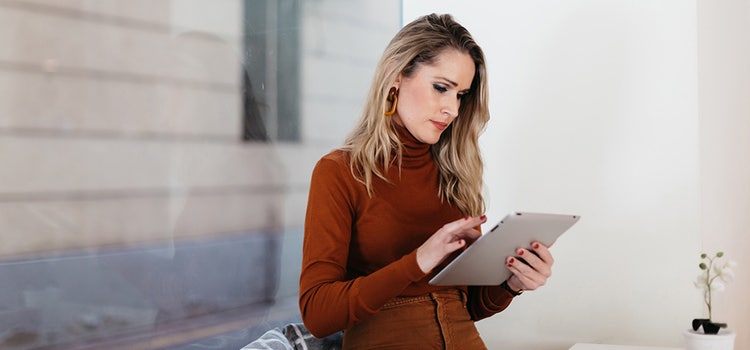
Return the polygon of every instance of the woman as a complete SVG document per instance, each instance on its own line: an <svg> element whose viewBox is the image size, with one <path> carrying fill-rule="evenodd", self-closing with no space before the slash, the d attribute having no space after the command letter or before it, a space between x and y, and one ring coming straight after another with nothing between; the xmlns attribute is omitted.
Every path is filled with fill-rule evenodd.
<svg viewBox="0 0 750 350"><path fill-rule="evenodd" d="M553 259L546 247L535 242L530 248L516 251L526 264L513 257L507 257L507 267L514 274L500 286L433 286L428 284L429 279L456 254L481 235L477 228L486 221L484 203L481 193L483 166L477 139L489 119L487 85L484 54L468 32L449 15L432 15L417 19L400 30L387 47L378 65L363 116L343 147L324 156L313 170L306 217L300 292L300 307L304 323L314 336L321 337L344 330L344 349L417 349L485 349L473 322L502 311L522 290L533 290L544 285L551 272Z"/></svg>

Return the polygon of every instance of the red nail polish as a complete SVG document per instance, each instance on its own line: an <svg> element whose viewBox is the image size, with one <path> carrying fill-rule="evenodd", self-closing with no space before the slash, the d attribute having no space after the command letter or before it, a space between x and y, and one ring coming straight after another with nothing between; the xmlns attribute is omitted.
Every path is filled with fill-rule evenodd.
<svg viewBox="0 0 750 350"><path fill-rule="evenodd" d="M464 220L469 220L470 218L470 216L466 216L465 215Z"/></svg>
<svg viewBox="0 0 750 350"><path fill-rule="evenodd" d="M524 250L520 249L518 249L517 252L517 254L523 256L524 252Z"/></svg>
<svg viewBox="0 0 750 350"><path fill-rule="evenodd" d="M515 261L515 259L514 258L510 258L509 261L509 265L512 265Z"/></svg>
<svg viewBox="0 0 750 350"><path fill-rule="evenodd" d="M539 243L535 243L531 246L535 249L538 249L540 247Z"/></svg>
<svg viewBox="0 0 750 350"><path fill-rule="evenodd" d="M486 219L486 215L482 215L480 218L481 220L485 220Z"/></svg>

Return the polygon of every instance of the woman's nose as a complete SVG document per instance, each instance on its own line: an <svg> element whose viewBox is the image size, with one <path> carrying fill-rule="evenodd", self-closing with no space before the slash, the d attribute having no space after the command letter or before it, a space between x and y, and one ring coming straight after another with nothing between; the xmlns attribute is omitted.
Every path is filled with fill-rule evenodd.
<svg viewBox="0 0 750 350"><path fill-rule="evenodd" d="M452 118L458 117L458 113L460 105L460 99L456 98L446 98L444 101L443 106L442 113Z"/></svg>

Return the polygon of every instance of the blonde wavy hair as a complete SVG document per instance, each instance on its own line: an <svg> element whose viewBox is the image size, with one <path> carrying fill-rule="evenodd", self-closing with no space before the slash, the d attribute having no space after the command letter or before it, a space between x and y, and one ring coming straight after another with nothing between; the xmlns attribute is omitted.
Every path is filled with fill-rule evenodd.
<svg viewBox="0 0 750 350"><path fill-rule="evenodd" d="M483 179L483 163L478 144L478 138L489 119L487 77L483 52L466 29L447 14L431 14L419 18L402 28L387 46L378 64L363 113L356 127L346 140L342 149L349 152L351 171L356 180L365 185L371 196L373 175L386 181L386 170L392 165L401 166L402 144L397 136L394 119L385 115L390 105L387 99L387 94L400 74L408 78L422 65L430 65L443 50L454 49L469 55L475 64L475 73L470 90L461 100L458 116L443 133L437 143L430 147L439 170L439 197L452 203L465 215L477 216L483 214L486 206L482 195Z"/></svg>

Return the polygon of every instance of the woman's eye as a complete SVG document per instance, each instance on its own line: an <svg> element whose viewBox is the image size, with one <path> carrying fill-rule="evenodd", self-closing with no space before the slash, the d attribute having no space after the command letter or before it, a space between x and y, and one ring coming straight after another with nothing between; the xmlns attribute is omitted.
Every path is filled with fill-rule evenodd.
<svg viewBox="0 0 750 350"><path fill-rule="evenodd" d="M447 88L438 84L433 84L433 88L438 91L442 93L447 91Z"/></svg>

